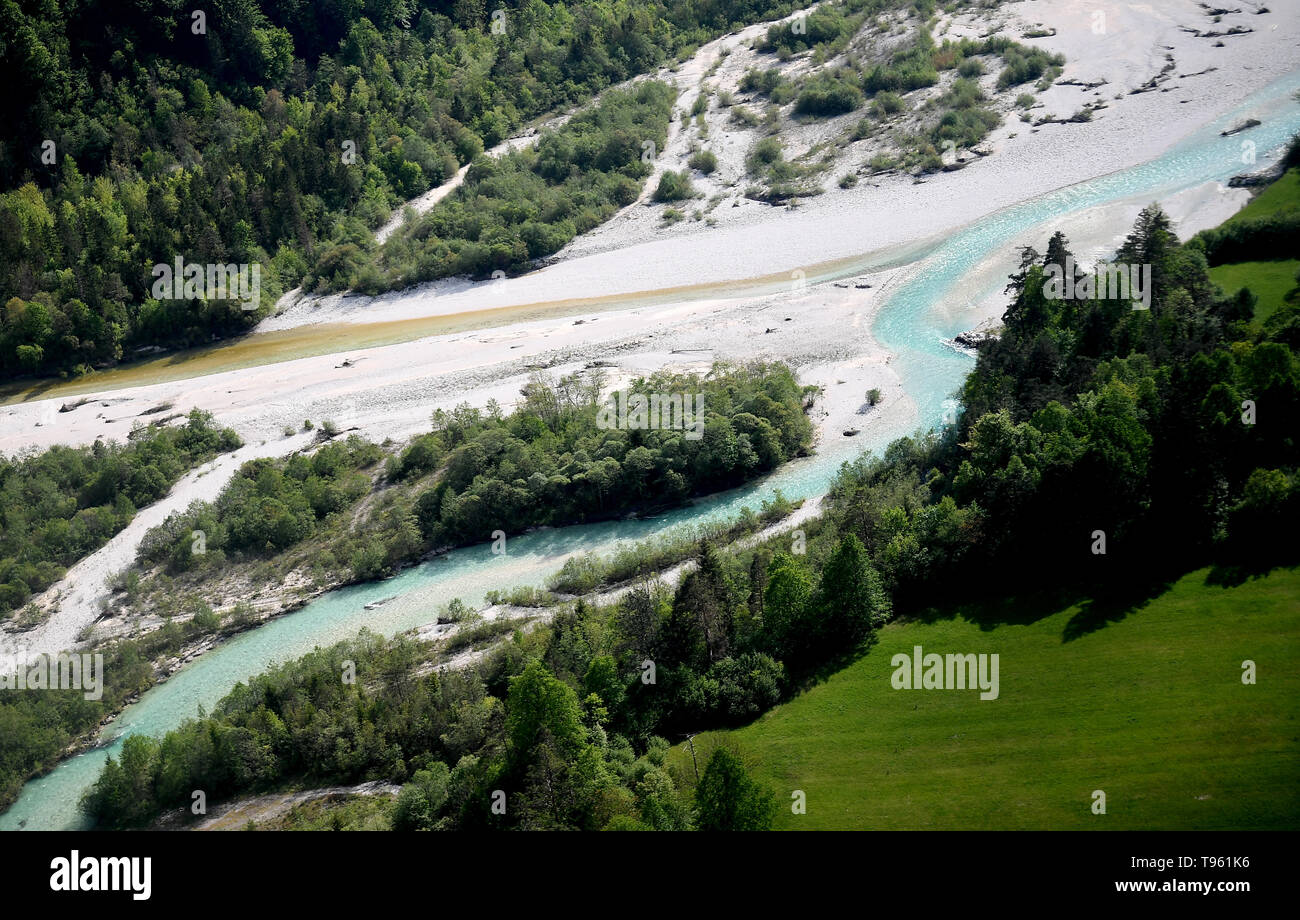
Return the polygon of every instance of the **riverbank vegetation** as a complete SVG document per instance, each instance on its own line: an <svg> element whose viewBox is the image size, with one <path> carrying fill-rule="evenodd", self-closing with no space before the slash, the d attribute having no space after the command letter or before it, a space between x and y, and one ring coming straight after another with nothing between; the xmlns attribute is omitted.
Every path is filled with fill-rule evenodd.
<svg viewBox="0 0 1300 920"><path fill-rule="evenodd" d="M889 0L841 0L823 4L804 18L773 25L754 46L757 53L776 57L775 64L758 63L743 74L736 87L750 97L732 108L732 119L767 132L754 145L747 171L765 184L748 189L746 196L773 203L822 193L816 177L831 166L837 154L809 123L857 114L844 128L835 146L861 164L841 186L850 187L860 174L902 169L919 175L954 166L959 150L976 147L1018 101L1035 98L1025 88L1046 89L1060 74L1064 58L999 35L935 42L938 20L932 3L903 4ZM796 152L788 159L764 157L760 145L787 147ZM767 108L761 118L750 106Z"/></svg>
<svg viewBox="0 0 1300 920"><path fill-rule="evenodd" d="M462 186L425 216L391 236L372 261L361 247L352 246L346 257L324 260L304 278L304 285L317 292L352 288L370 294L454 275L484 278L495 272L515 273L560 250L577 235L591 230L637 199L653 161L645 152L664 148L676 90L659 81L644 81L625 91L609 91L597 104L543 135L536 145L497 157L476 157ZM685 188L675 192L677 198L691 197L687 179Z"/></svg>
<svg viewBox="0 0 1300 920"><path fill-rule="evenodd" d="M570 557L556 574L547 581L548 590L559 594L586 594L611 588L634 580L653 576L677 564L698 559L701 545L724 546L751 535L783 519L802 506L803 501L789 501L778 490L772 499L763 501L757 513L745 506L734 520L672 530L658 537L620 548L608 556L589 553Z"/></svg>
<svg viewBox="0 0 1300 920"><path fill-rule="evenodd" d="M148 591L174 599L230 574L230 563L268 564L279 581L296 569L311 569L329 583L383 577L432 551L491 540L539 526L557 526L671 508L696 496L729 489L810 450L813 429L804 412L810 396L784 365L717 365L707 375L662 373L634 382L624 397L676 394L695 400L697 415L673 428L603 427L602 377L597 373L553 379L538 374L527 386L517 410L506 416L494 403L483 411L466 406L433 415L434 430L390 452L354 436L281 460L257 460L244 466L215 502L196 504L147 534L139 556ZM206 534L203 554L193 552L194 532Z"/></svg>
<svg viewBox="0 0 1300 920"><path fill-rule="evenodd" d="M211 415L194 409L183 426L143 425L133 430L125 444L97 440L92 446L76 448L57 446L30 457L0 458L0 617L22 608L28 600L62 578L67 568L99 548L131 521L137 510L163 497L181 476L216 455L239 447L241 442L234 430L215 427Z"/></svg>
<svg viewBox="0 0 1300 920"><path fill-rule="evenodd" d="M1060 299L1046 283L1049 267L1066 264L1069 241L1057 233L1044 254L1024 249L1000 337L981 344L955 425L895 442L879 457L865 457L843 468L824 502L824 514L793 533L729 552L704 542L697 566L672 590L647 582L606 607L579 602L559 608L549 622L513 636L473 668L442 674L408 666L429 649L367 637L321 652L237 687L217 711L158 740L134 737L84 800L88 811L107 826L145 822L198 787L233 795L283 781L340 782L380 779L406 783L393 824L405 828L621 828L762 827L772 822L771 796L735 757L715 751L703 773L665 756L667 741L705 729L742 724L870 650L882 623L954 601L998 603L1008 588L987 575L1015 564L1017 593L1048 591L1085 609L1070 621L1066 641L1093 633L1166 590L1184 572L1209 564L1211 581L1229 585L1296 561L1296 542L1277 540L1300 501L1300 453L1290 420L1300 411L1300 358L1287 342L1297 310L1283 306L1263 330L1252 325L1248 302L1214 292L1200 247L1180 244L1158 207L1143 212L1115 261L1151 265L1154 290L1150 309L1134 309L1130 298ZM345 659L366 661L355 684L339 681ZM1041 655L1060 655L1059 641Z"/></svg>
<svg viewBox="0 0 1300 920"><path fill-rule="evenodd" d="M116 640L96 647L96 653L104 654L102 697L88 701L82 689L5 689L0 695L0 809L7 808L17 797L24 783L52 768L72 750L92 743L103 723L181 664L177 657L218 633L231 635L244 627L239 612L223 621L208 606L190 601L185 609L189 619L168 617L161 627L136 638Z"/></svg>

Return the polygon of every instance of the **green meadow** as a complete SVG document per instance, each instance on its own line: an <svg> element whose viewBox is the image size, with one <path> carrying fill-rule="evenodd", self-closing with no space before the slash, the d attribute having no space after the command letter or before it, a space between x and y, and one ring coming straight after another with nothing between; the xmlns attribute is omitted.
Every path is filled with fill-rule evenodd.
<svg viewBox="0 0 1300 920"><path fill-rule="evenodd" d="M1300 269L1300 260L1281 260L1224 264L1209 269L1210 279L1228 294L1235 294L1243 288L1249 288L1258 298L1254 315L1255 324L1261 324L1285 303L1294 303L1300 294L1300 284L1297 280L1297 273ZM1243 208L1224 223L1223 227L1300 212L1300 169L1293 168L1262 190Z"/></svg>
<svg viewBox="0 0 1300 920"><path fill-rule="evenodd" d="M1212 583L1209 569L1189 574L1146 599L1104 603L997 602L930 611L923 617L883 627L874 646L859 660L743 729L698 735L693 741L700 764L720 742L739 751L754 776L778 793L777 829L1163 829L1300 828L1300 570L1293 567L1227 587ZM894 690L892 656L910 655L917 644L928 652L999 655L999 697L982 702L978 690ZM677 769L690 771L690 753L680 744L673 751ZM806 793L806 814L792 814L792 792ZM1245 660L1256 662L1257 684L1242 683ZM1105 814L1093 814L1094 790L1105 792Z"/></svg>
<svg viewBox="0 0 1300 920"><path fill-rule="evenodd" d="M1264 188L1242 209L1224 222L1225 226L1292 212L1300 208L1300 169L1293 168Z"/></svg>
<svg viewBox="0 0 1300 920"><path fill-rule="evenodd" d="M1243 288L1249 288L1257 298L1254 315L1255 323L1262 323L1286 302L1295 302L1300 286L1297 280L1297 274L1300 270L1300 260L1282 260L1226 264L1214 267L1209 270L1210 279L1226 293L1234 294Z"/></svg>

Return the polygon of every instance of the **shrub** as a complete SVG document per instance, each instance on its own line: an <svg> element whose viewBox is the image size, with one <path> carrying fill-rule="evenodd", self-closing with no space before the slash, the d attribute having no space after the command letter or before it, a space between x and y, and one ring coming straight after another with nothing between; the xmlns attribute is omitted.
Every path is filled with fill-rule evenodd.
<svg viewBox="0 0 1300 920"><path fill-rule="evenodd" d="M653 197L655 201L662 202L676 201L693 198L698 195L691 182L689 176L685 171L679 172L666 171L661 176Z"/></svg>
<svg viewBox="0 0 1300 920"><path fill-rule="evenodd" d="M835 76L819 75L807 83L799 94L795 106L796 113L818 117L841 115L856 109L863 104L864 98L862 90L848 81Z"/></svg>
<svg viewBox="0 0 1300 920"><path fill-rule="evenodd" d="M760 175L770 166L783 161L783 151L781 143L777 137L767 137L757 142L751 150L746 159L747 168L751 174Z"/></svg>
<svg viewBox="0 0 1300 920"><path fill-rule="evenodd" d="M877 94L873 100L872 112L879 118L896 114L906 109L906 102L897 92L886 91Z"/></svg>
<svg viewBox="0 0 1300 920"><path fill-rule="evenodd" d="M717 168L718 163L715 154L707 150L699 150L692 154L688 161L689 166L707 175L713 173Z"/></svg>

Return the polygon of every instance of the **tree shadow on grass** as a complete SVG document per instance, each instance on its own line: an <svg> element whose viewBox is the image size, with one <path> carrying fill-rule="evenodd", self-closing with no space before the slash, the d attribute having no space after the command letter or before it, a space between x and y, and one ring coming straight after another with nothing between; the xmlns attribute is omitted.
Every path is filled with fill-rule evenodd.
<svg viewBox="0 0 1300 920"><path fill-rule="evenodd" d="M1239 560L1220 562L1212 566L1205 579L1206 585L1228 588L1238 587L1249 581L1263 578L1276 570L1295 568L1294 560L1287 562L1267 561L1263 559L1256 560Z"/></svg>
<svg viewBox="0 0 1300 920"><path fill-rule="evenodd" d="M878 630L875 630L859 645L815 666L796 672L792 672L790 676L791 697L799 695L824 682L834 675L867 656L878 642Z"/></svg>
<svg viewBox="0 0 1300 920"><path fill-rule="evenodd" d="M1038 587L1011 595L997 596L990 588L978 589L962 598L928 605L907 615L907 619L925 623L932 623L960 618L976 625L985 632L1004 626L1030 625L1072 607L1080 608L1070 619L1063 630L1062 642L1070 642L1122 620L1168 590L1184 572L1164 576L1111 570L1105 577L1090 581Z"/></svg>
<svg viewBox="0 0 1300 920"><path fill-rule="evenodd" d="M1153 600L1168 591L1177 578L1150 578L1099 587L1088 597L1078 602L1079 609L1066 624L1061 637L1064 644L1091 634L1113 623L1117 623L1148 605Z"/></svg>
<svg viewBox="0 0 1300 920"><path fill-rule="evenodd" d="M1070 603L1069 592L1058 589L1036 592L975 599L971 597L964 601L929 607L915 612L908 618L929 624L946 620L963 619L978 626L983 631L987 632L1006 625L1027 625L1058 612L1062 606Z"/></svg>

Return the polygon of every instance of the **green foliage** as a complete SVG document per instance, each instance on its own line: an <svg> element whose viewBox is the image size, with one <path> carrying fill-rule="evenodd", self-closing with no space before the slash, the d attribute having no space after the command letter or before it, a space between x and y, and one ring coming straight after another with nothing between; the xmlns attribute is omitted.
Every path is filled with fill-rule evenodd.
<svg viewBox="0 0 1300 920"><path fill-rule="evenodd" d="M706 149L702 149L693 153L688 160L688 165L706 175L713 173L717 169L718 163L716 155Z"/></svg>
<svg viewBox="0 0 1300 920"><path fill-rule="evenodd" d="M819 117L835 116L853 111L863 105L865 97L862 91L854 82L851 73L835 73L821 72L803 84L795 103L795 113Z"/></svg>
<svg viewBox="0 0 1300 920"><path fill-rule="evenodd" d="M885 91L876 94L873 100L872 111L879 117L890 116L906 110L906 101L896 92Z"/></svg>
<svg viewBox="0 0 1300 920"><path fill-rule="evenodd" d="M898 92L908 92L936 84L940 80L933 60L934 46L927 30L920 29L912 43L896 51L887 64L877 64L863 79L863 88L867 94L872 96L883 91Z"/></svg>
<svg viewBox="0 0 1300 920"><path fill-rule="evenodd" d="M698 193L692 185L689 175L686 171L679 172L665 171L661 176L653 196L655 201L666 202L685 200L697 197Z"/></svg>
<svg viewBox="0 0 1300 920"><path fill-rule="evenodd" d="M766 137L757 142L746 157L746 165L751 175L762 175L768 173L772 167L784 161L783 149L780 140L775 137Z"/></svg>
<svg viewBox="0 0 1300 920"><path fill-rule="evenodd" d="M431 830L437 828L437 816L447 802L451 775L448 765L435 760L428 769L416 771L409 782L403 786L395 805L392 821L392 830Z"/></svg>
<svg viewBox="0 0 1300 920"><path fill-rule="evenodd" d="M902 4L893 0L851 0L847 3L825 4L805 16L770 27L763 38L755 43L755 49L761 53L777 53L788 55L815 48L837 53L844 48L862 20L864 14L855 16L851 14L863 9L874 12Z"/></svg>
<svg viewBox="0 0 1300 920"><path fill-rule="evenodd" d="M91 447L73 448L58 446L24 459L0 457L0 616L16 609L62 577L65 569L100 547L131 521L137 509L162 498L182 475L217 454L235 449L241 442L233 430L215 427L211 415L194 409L181 427L152 426L135 431L125 445L97 440Z"/></svg>
<svg viewBox="0 0 1300 920"><path fill-rule="evenodd" d="M774 792L762 787L751 778L738 757L725 749L719 748L713 753L695 791L698 829L709 831L760 831L770 829L776 813L776 801Z"/></svg>
<svg viewBox="0 0 1300 920"><path fill-rule="evenodd" d="M483 278L495 271L519 271L536 259L555 253L577 235L595 227L637 198L650 167L643 159L643 143L663 147L676 93L664 83L646 80L629 89L605 93L599 104L579 113L561 127L544 134L534 149L519 150L497 159L481 157L474 161L462 186L414 225L392 235L382 248L375 286L393 288L455 275ZM329 276L316 272L328 290L357 286L361 262L353 270Z"/></svg>
<svg viewBox="0 0 1300 920"><path fill-rule="evenodd" d="M283 460L262 459L244 465L214 502L196 503L146 534L133 577L138 585L130 600L145 596L165 605L171 576L184 575L189 585L206 593L230 564L244 564L254 582L268 577L256 564L264 560L281 572L308 567L318 585L384 577L437 549L492 540L497 530L513 534L538 526L555 526L671 507L698 495L736 486L809 449L813 428L804 414L804 391L783 365L717 366L709 375L661 374L634 382L628 394L698 394L702 399L698 430L680 427L622 428L602 422L599 379L577 375L556 381L539 374L525 387L525 398L515 413L506 417L491 403L484 411L465 406L434 413L433 429L391 454L355 436L322 444ZM545 592L520 590L497 599L527 606L550 606L557 600ZM774 502L742 524L746 533L788 511L788 502ZM204 535L205 553L194 552L196 531Z"/></svg>
<svg viewBox="0 0 1300 920"><path fill-rule="evenodd" d="M1279 213L1253 219L1239 221L1203 231L1194 240L1203 250L1210 265L1251 261L1300 259L1300 210L1289 213Z"/></svg>
<svg viewBox="0 0 1300 920"><path fill-rule="evenodd" d="M675 505L689 497L731 487L773 468L808 449L812 428L802 410L802 389L785 367L761 365L741 367L718 365L709 375L659 374L634 382L625 394L702 394L704 412L702 437L680 428L635 429L601 426L597 390L573 377L556 382L538 377L526 388L525 401L509 419L485 417L466 407L460 420L435 433L446 455L442 476L415 499L415 513L423 538L434 545L479 542L499 528L512 533L534 526L562 524Z"/></svg>
<svg viewBox="0 0 1300 920"><path fill-rule="evenodd" d="M116 642L104 648L103 692L100 700L85 700L84 690L5 690L0 696L0 807L6 807L16 799L25 781L52 768L74 742L91 741L106 717L120 710L129 699L152 686L156 678L151 660L173 655L216 626L199 621L216 615L201 611L187 624L171 622L139 639Z"/></svg>
<svg viewBox="0 0 1300 920"><path fill-rule="evenodd" d="M745 506L736 520L685 528L675 528L661 536L620 548L610 557L602 558L590 553L569 557L559 571L547 581L551 591L584 595L598 588L608 587L663 571L675 564L697 557L702 544L725 545L786 517L803 503L789 501L778 491L770 501L764 500L757 515Z"/></svg>
<svg viewBox="0 0 1300 920"><path fill-rule="evenodd" d="M271 554L289 548L313 533L321 520L346 509L370 488L370 477L362 471L376 464L381 456L379 448L353 435L343 442L330 442L309 453L298 453L285 460L260 459L247 462L213 502L198 502L147 533L140 547L141 560L165 564L170 572L185 572L193 568L220 564L228 556ZM194 554L191 535L196 531L204 533L206 553Z"/></svg>
<svg viewBox="0 0 1300 920"><path fill-rule="evenodd" d="M475 183L415 240L392 241L376 255L370 235L397 204L448 180L462 166L538 116L574 105L736 28L787 14L802 0L706 0L700 3L533 0L511 8L505 34L493 34L490 12L482 3L219 3L207 11L207 34L195 37L178 7L150 1L134 6L7 4L0 60L9 88L0 104L0 293L0 363L5 375L73 373L119 361L139 345L189 346L244 332L265 315L280 294L300 283L323 290L354 286L370 293L411 280L520 267L602 220L609 203L625 199L636 180L595 163L601 174L564 180L570 171L590 172L594 165L562 148L540 154L553 173L541 187L518 171L498 179L519 191L545 189L535 213L513 221L488 184ZM150 268L180 258L192 264L260 264L262 301L252 311L231 300L154 300ZM463 213L488 204L481 235ZM623 163L622 138L604 156ZM55 164L42 160L47 139L54 141ZM644 121L635 143L657 136Z"/></svg>
<svg viewBox="0 0 1300 920"><path fill-rule="evenodd" d="M1005 66L999 75L997 84L999 89L1004 89L1032 81L1053 73L1059 73L1059 69L1064 63L1064 58L1060 55L1055 55L1041 49L1012 43L1001 52Z"/></svg>
<svg viewBox="0 0 1300 920"><path fill-rule="evenodd" d="M782 106L792 98L796 88L784 77L777 68L762 70L752 67L740 78L739 91L756 93L767 96L772 102Z"/></svg>

